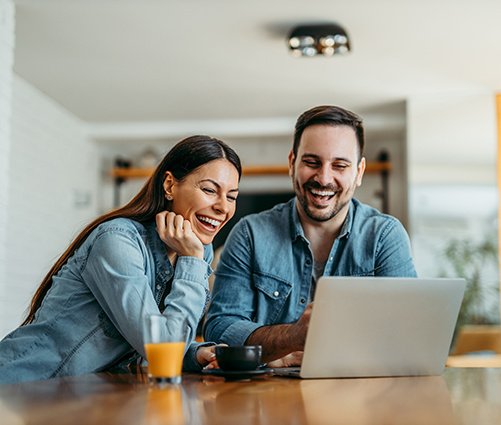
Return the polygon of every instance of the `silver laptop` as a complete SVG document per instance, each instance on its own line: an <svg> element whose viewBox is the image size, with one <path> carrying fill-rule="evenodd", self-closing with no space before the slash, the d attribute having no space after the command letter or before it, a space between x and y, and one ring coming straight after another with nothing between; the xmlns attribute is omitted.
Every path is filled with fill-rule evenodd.
<svg viewBox="0 0 501 425"><path fill-rule="evenodd" d="M301 368L274 368L277 375L305 378L372 377L431 375L441 375L444 370L466 284L465 279L438 279L367 277L331 277L323 276L318 282L304 350Z"/></svg>

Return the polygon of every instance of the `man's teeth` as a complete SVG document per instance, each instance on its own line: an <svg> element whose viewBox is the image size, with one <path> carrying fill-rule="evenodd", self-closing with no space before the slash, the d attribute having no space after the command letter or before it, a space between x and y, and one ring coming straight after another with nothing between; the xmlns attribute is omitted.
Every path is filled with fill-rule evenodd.
<svg viewBox="0 0 501 425"><path fill-rule="evenodd" d="M206 222L216 227L220 225L221 223L221 221L216 220L206 217L199 216L198 218L201 222L202 221Z"/></svg>
<svg viewBox="0 0 501 425"><path fill-rule="evenodd" d="M311 191L314 195L319 196L334 196L335 192L331 191L321 191L313 189L311 189Z"/></svg>

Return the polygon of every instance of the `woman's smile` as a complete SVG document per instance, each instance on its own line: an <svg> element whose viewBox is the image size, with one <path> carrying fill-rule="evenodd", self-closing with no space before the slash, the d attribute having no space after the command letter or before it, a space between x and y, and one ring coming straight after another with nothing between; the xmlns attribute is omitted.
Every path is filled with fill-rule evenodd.
<svg viewBox="0 0 501 425"><path fill-rule="evenodd" d="M173 180L172 184L166 184L166 190L172 197L171 211L182 216L191 223L194 232L204 245L210 244L217 233L233 216L235 212L239 178L238 171L232 163L225 159L217 159L203 165L191 173L184 179L180 181Z"/></svg>

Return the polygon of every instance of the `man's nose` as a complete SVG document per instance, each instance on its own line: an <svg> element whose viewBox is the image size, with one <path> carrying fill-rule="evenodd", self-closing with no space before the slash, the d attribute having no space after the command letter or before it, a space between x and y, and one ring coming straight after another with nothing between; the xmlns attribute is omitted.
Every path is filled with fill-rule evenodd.
<svg viewBox="0 0 501 425"><path fill-rule="evenodd" d="M316 176L316 180L320 185L325 186L326 186L332 183L332 172L329 166L322 166L322 167L318 169Z"/></svg>

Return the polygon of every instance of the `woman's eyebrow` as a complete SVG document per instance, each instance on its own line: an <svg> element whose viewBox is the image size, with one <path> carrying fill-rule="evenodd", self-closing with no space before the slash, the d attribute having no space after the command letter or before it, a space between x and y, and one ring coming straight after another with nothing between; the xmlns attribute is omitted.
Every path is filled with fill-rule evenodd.
<svg viewBox="0 0 501 425"><path fill-rule="evenodd" d="M211 179L204 179L200 181L200 183L205 182L210 182L216 186L217 188L221 188L221 185L217 182ZM237 188L233 189L231 189L227 192L239 192L239 189Z"/></svg>

